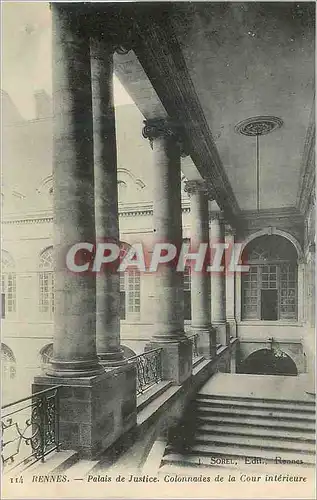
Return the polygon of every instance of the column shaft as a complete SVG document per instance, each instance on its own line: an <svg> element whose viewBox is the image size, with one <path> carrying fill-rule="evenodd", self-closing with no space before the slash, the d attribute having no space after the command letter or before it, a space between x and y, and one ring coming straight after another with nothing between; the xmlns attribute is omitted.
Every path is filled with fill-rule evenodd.
<svg viewBox="0 0 317 500"><path fill-rule="evenodd" d="M93 375L101 370L96 353L95 318L96 310L95 277L94 273L79 273L68 270L66 266L66 255L69 248L76 243L85 242L95 243L94 188L92 125L92 109L89 43L84 35L85 31L82 19L64 9L62 5L53 3L51 7L53 20L53 85L54 131L53 175L54 181L54 246L56 261L54 330L54 354L48 374L72 377Z"/></svg>
<svg viewBox="0 0 317 500"><path fill-rule="evenodd" d="M191 332L199 335L198 340L198 344L199 352L208 358L214 356L216 348L216 341L215 332L211 326L210 278L206 270L205 263L202 270L195 270L195 261L193 261L191 268ZM208 201L208 192L204 183L195 181L188 181L185 188L190 196L190 216L191 238L191 253L197 253L201 244L206 244L209 248L209 224Z"/></svg>
<svg viewBox="0 0 317 500"><path fill-rule="evenodd" d="M204 327L210 327L211 321L210 294L210 282L209 275L204 271L195 271L194 264L191 269L191 305L192 329ZM193 188L190 194L190 213L191 235L191 252L197 252L201 243L209 244L208 206L208 199L205 192L197 186Z"/></svg>
<svg viewBox="0 0 317 500"><path fill-rule="evenodd" d="M181 192L180 150L173 138L164 135L153 139L153 152L154 160L153 179L154 191L153 208L154 242L161 243L172 243L180 250L182 242ZM160 266L155 275L155 289L156 293L155 300L156 305L155 318L154 337L166 339L176 339L184 335L184 310L183 287L183 273L176 271L176 266L174 262Z"/></svg>
<svg viewBox="0 0 317 500"><path fill-rule="evenodd" d="M161 348L162 374L164 379L173 380L176 384L181 384L191 375L192 367L192 343L184 334L183 273L176 270L178 255L176 255L176 261L159 265L154 277L155 287L154 336L147 348ZM174 244L179 252L182 244L181 178L180 147L177 137L172 126L164 120L152 120L147 122L143 130L143 136L149 138L152 144L154 161L153 174L153 205L154 243Z"/></svg>
<svg viewBox="0 0 317 500"><path fill-rule="evenodd" d="M212 325L217 329L217 342L226 345L227 343L226 314L226 293L225 270L221 271L211 271L210 277L211 281L211 313ZM222 219L221 215L217 215L211 217L210 224L210 244L224 244L225 242L224 222Z"/></svg>
<svg viewBox="0 0 317 500"><path fill-rule="evenodd" d="M225 236L226 242L229 246L227 256L228 254L228 258L226 261L226 273L225 277L226 281L226 317L230 330L230 336L235 337L237 336L236 320L235 313L235 271L230 269L230 263L235 261L234 233L232 229L228 228Z"/></svg>
<svg viewBox="0 0 317 500"><path fill-rule="evenodd" d="M95 192L96 242L111 242L119 245L119 229L117 179L117 159L115 117L113 94L113 53L111 44L106 44L94 38L91 42L91 62L93 121L94 158ZM122 359L122 352L120 346L120 278L115 266L102 266L96 277L96 322L97 350L99 358L106 364L114 364Z"/></svg>

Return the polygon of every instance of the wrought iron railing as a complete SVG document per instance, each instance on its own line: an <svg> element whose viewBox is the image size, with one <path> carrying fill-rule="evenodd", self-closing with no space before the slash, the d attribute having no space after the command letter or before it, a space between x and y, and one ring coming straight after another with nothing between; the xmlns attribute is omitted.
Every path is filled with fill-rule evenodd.
<svg viewBox="0 0 317 500"><path fill-rule="evenodd" d="M192 358L193 360L198 358L199 357L200 357L198 346L198 340L199 334L193 334L195 335L190 335L189 338L191 340L192 344Z"/></svg>
<svg viewBox="0 0 317 500"><path fill-rule="evenodd" d="M43 463L46 455L52 451L59 449L59 386L57 386L33 394L33 395L3 406L1 413L1 420L2 464L4 472L23 465L28 466L35 462L41 460Z"/></svg>
<svg viewBox="0 0 317 500"><path fill-rule="evenodd" d="M145 352L140 355L134 356L128 359L128 363L135 363L137 371L137 395L143 394L147 389L158 383L162 380L162 348L157 348Z"/></svg>

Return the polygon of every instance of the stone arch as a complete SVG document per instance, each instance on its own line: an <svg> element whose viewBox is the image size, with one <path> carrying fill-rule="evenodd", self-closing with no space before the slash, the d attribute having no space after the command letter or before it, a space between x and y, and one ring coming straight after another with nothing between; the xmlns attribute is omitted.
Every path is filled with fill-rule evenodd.
<svg viewBox="0 0 317 500"><path fill-rule="evenodd" d="M273 227L266 227L265 229L259 230L254 233L250 234L244 241L241 248L240 254L241 256L244 250L250 242L257 238L262 236L266 236L275 235L280 236L286 239L292 243L296 250L299 262L303 261L304 255L301 245L294 236L287 232Z"/></svg>
<svg viewBox="0 0 317 500"><path fill-rule="evenodd" d="M46 368L50 361L50 360L53 355L53 343L49 343L40 349L39 356L40 360L40 366L43 372L45 373Z"/></svg>
<svg viewBox="0 0 317 500"><path fill-rule="evenodd" d="M50 175L43 179L39 187L35 190L40 194L45 193L49 196L52 196L53 192L53 177L51 173Z"/></svg>
<svg viewBox="0 0 317 500"><path fill-rule="evenodd" d="M131 348L130 348L122 344L120 346L123 351L123 354L124 358L130 358L136 356L135 350L134 352Z"/></svg>
<svg viewBox="0 0 317 500"><path fill-rule="evenodd" d="M11 348L9 348L6 344L2 343L1 344L1 364L2 378L3 382L4 382L10 379L14 379L16 375L16 360L13 352Z"/></svg>
<svg viewBox="0 0 317 500"><path fill-rule="evenodd" d="M117 172L118 182L123 181L123 183L125 179L128 179L133 182L132 183L137 185L139 188L143 189L145 186L144 182L139 178L138 178L129 170L125 168L119 167L117 170Z"/></svg>
<svg viewBox="0 0 317 500"><path fill-rule="evenodd" d="M272 349L266 347L254 349L240 364L238 371L241 373L271 375L283 375L298 376L298 369L296 364L292 357L283 349L275 353Z"/></svg>

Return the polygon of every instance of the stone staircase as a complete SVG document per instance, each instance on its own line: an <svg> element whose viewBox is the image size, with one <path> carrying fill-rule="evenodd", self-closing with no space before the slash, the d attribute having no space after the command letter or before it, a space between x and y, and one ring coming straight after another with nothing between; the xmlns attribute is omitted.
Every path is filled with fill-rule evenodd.
<svg viewBox="0 0 317 500"><path fill-rule="evenodd" d="M210 395L205 393L198 393L186 412L186 416L179 425L170 431L166 447L163 451L159 467L159 473L170 473L194 467L210 467L239 468L271 464L313 466L315 462L315 402L304 400L290 400L262 399L254 397Z"/></svg>

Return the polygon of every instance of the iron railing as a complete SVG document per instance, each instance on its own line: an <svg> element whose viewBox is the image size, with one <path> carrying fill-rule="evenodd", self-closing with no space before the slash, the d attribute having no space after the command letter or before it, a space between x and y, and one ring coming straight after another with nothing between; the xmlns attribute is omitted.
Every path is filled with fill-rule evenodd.
<svg viewBox="0 0 317 500"><path fill-rule="evenodd" d="M192 358L193 360L198 358L199 357L200 357L198 346L198 340L199 334L194 334L187 337L191 340L192 344Z"/></svg>
<svg viewBox="0 0 317 500"><path fill-rule="evenodd" d="M145 352L140 355L134 356L128 359L128 363L135 363L137 371L137 395L143 394L147 389L158 383L162 380L162 361L161 357L162 353L162 348L157 348Z"/></svg>
<svg viewBox="0 0 317 500"><path fill-rule="evenodd" d="M46 455L52 451L59 449L59 386L55 386L9 404L3 406L1 413L1 434L2 450L1 454L3 470L13 469L23 465L28 466L35 462L41 460L43 463Z"/></svg>

